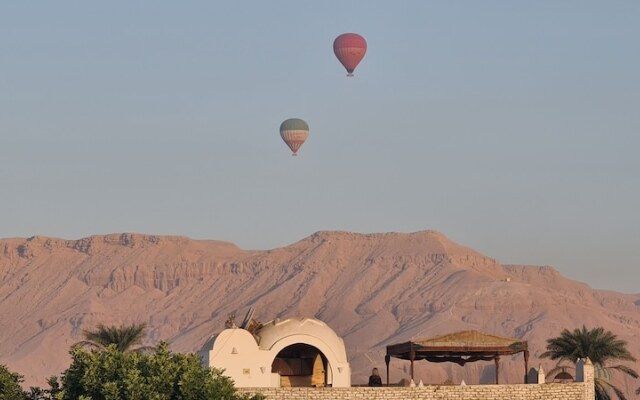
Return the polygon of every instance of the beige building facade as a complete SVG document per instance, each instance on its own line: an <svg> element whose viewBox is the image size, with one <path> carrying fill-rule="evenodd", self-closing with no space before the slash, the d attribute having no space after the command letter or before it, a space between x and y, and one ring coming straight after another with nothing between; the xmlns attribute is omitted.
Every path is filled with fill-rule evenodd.
<svg viewBox="0 0 640 400"><path fill-rule="evenodd" d="M268 322L252 332L242 328L229 328L212 337L202 348L201 353L205 365L224 370L224 374L234 379L236 387L273 387L351 387L351 373L343 340L327 325L320 320L309 318L290 318Z"/></svg>

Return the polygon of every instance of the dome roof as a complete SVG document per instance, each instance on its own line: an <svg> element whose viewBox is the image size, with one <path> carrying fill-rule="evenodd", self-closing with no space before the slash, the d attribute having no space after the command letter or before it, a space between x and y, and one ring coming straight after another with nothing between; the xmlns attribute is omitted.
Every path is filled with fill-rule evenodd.
<svg viewBox="0 0 640 400"><path fill-rule="evenodd" d="M325 323L317 319L311 318L290 318L282 320L277 319L266 323L254 334L258 340L260 349L267 350L272 348L274 344L283 338L295 335L312 337L321 341L334 351L339 358L346 360L346 353L343 340Z"/></svg>

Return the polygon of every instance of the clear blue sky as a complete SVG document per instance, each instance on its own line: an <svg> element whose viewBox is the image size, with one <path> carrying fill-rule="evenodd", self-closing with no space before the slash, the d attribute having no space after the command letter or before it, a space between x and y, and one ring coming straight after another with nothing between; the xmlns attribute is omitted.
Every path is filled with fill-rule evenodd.
<svg viewBox="0 0 640 400"><path fill-rule="evenodd" d="M501 262L552 265L567 276L597 287L640 293L640 1L250 1L110 1L2 2L0 13L0 237L55 236L70 239L111 232L140 232L232 241L244 249L266 249L288 245L320 229L377 232L434 229ZM351 80L331 52L334 36L349 31L366 36L370 49ZM312 132L299 157L292 157L277 132L281 121L291 117L305 118Z"/></svg>

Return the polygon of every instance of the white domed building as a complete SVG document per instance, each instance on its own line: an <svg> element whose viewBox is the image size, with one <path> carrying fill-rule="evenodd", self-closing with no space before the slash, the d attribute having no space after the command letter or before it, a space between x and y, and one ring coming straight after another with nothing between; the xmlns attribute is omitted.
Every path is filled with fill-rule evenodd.
<svg viewBox="0 0 640 400"><path fill-rule="evenodd" d="M229 328L212 337L202 348L201 353L205 365L224 370L224 375L231 377L237 387L269 387L314 386L350 387L350 369L343 340L330 327L320 320L309 318L291 318L283 320L275 320L260 326L252 332L242 328Z"/></svg>

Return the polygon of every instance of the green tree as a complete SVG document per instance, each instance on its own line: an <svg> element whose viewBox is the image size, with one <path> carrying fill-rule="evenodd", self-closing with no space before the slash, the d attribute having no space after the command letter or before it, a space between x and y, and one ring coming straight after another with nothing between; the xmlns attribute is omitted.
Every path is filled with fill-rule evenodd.
<svg viewBox="0 0 640 400"><path fill-rule="evenodd" d="M146 323L139 324L115 326L106 326L102 324L98 325L95 330L84 330L83 333L85 340L78 343L79 346L95 348L100 350L104 350L110 345L116 345L117 350L122 351L126 351L133 350L135 346L140 344L143 340L146 328ZM152 349L152 347L138 348L141 349Z"/></svg>
<svg viewBox="0 0 640 400"><path fill-rule="evenodd" d="M12 372L4 365L0 365L0 400L24 400L27 398L20 384L23 382L23 376L16 373Z"/></svg>
<svg viewBox="0 0 640 400"><path fill-rule="evenodd" d="M51 376L47 381L50 389L45 389L38 387L30 387L29 391L25 393L28 400L50 400L55 399L56 394L60 391L60 385L56 376Z"/></svg>
<svg viewBox="0 0 640 400"><path fill-rule="evenodd" d="M61 382L62 386L56 398L60 400L73 400L85 398L96 400L150 400L171 399L194 400L205 399L209 400L222 399L232 400L247 399L257 400L264 397L258 395L253 397L238 395L231 379L222 375L221 371L204 367L196 354L171 353L167 343L161 342L154 353L127 352L119 351L115 344L109 345L105 351L88 351L76 345L71 349L72 363L63 374Z"/></svg>
<svg viewBox="0 0 640 400"><path fill-rule="evenodd" d="M634 378L638 378L638 373L628 366L619 364L610 365L619 361L632 361L636 360L626 348L627 344L624 340L618 339L616 335L601 327L589 329L584 326L580 329L576 328L572 331L564 329L559 336L547 340L547 351L543 353L541 357L559 361L568 360L574 363L580 358L589 358L595 366L595 388L597 400L611 400L610 390L621 400L626 400L626 397L622 391L611 383L612 372L618 371Z"/></svg>

